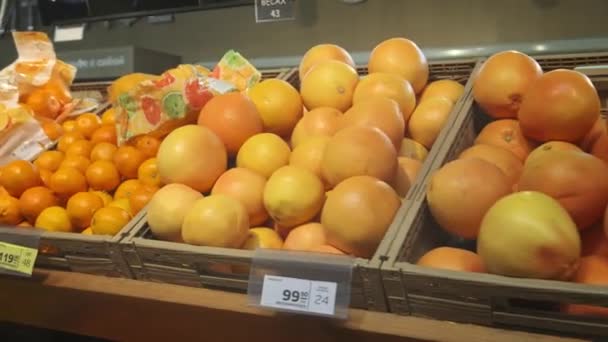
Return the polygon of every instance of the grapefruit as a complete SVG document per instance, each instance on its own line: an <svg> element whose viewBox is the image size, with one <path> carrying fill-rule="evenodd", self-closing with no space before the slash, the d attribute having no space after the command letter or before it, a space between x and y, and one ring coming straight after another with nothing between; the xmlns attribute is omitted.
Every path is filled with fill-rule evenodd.
<svg viewBox="0 0 608 342"><path fill-rule="evenodd" d="M323 136L313 136L305 140L292 151L289 161L289 165L306 169L310 171L318 177L322 179L321 170L321 164L325 149L330 139L329 137Z"/></svg>
<svg viewBox="0 0 608 342"><path fill-rule="evenodd" d="M404 136L405 124L397 103L395 101L385 97L373 97L361 101L355 104L347 111L343 115L340 122L340 128L360 125L361 126L375 127L381 130L391 141L395 147L395 150L399 148Z"/></svg>
<svg viewBox="0 0 608 342"><path fill-rule="evenodd" d="M264 131L272 133L285 137L289 137L296 124L303 114L303 109L302 100L299 93L292 85L285 81L277 79L267 79L255 85L249 89L248 95L255 105L263 122Z"/></svg>
<svg viewBox="0 0 608 342"><path fill-rule="evenodd" d="M162 141L157 156L157 166L161 181L165 184L174 183L181 183L201 192L209 191L217 179L227 169L227 153L224 145L217 135L206 127L195 125L188 125L177 128Z"/></svg>
<svg viewBox="0 0 608 342"><path fill-rule="evenodd" d="M397 167L397 156L396 151L389 138L379 128L364 126L351 126L341 130L331 137L325 150L321 164L321 175L331 188L351 176L368 175L390 183L393 178Z"/></svg>
<svg viewBox="0 0 608 342"><path fill-rule="evenodd" d="M268 214L264 208L263 197L263 193L267 178L255 172L245 168L232 168L221 175L212 189L211 194L223 194L234 198L238 200L244 205L247 210L249 218L249 223L253 226L263 224L268 218Z"/></svg>
<svg viewBox="0 0 608 342"><path fill-rule="evenodd" d="M556 150L563 151L570 151L583 152L578 146L571 143L566 142L562 141L550 141L541 145L536 148L530 153L526 159L526 163L538 157L543 155L547 152L556 151Z"/></svg>
<svg viewBox="0 0 608 342"><path fill-rule="evenodd" d="M572 280L577 283L600 286L604 286L608 285L608 260L600 256L589 256L581 259L578 269ZM604 307L590 305L576 304L569 304L564 306L564 311L570 314L579 315L591 315L607 317L608 315L608 308Z"/></svg>
<svg viewBox="0 0 608 342"><path fill-rule="evenodd" d="M583 139L599 118L600 108L600 101L597 91L587 76L577 71L561 69L548 72L531 84L524 97L518 115L520 125L524 135L535 140L544 142L552 140L561 140L576 143Z"/></svg>
<svg viewBox="0 0 608 342"><path fill-rule="evenodd" d="M444 97L434 97L420 103L410 118L408 125L408 131L411 137L416 141L424 145L427 149L431 149L439 134L448 120L449 116L454 104L448 99Z"/></svg>
<svg viewBox="0 0 608 342"><path fill-rule="evenodd" d="M403 38L392 38L384 41L375 46L370 55L368 65L369 73L383 72L395 74L401 76L411 84L416 94L420 93L427 84L429 73L428 63L426 58L418 46L410 40Z"/></svg>
<svg viewBox="0 0 608 342"><path fill-rule="evenodd" d="M360 102L375 97L382 97L394 100L398 105L404 121L407 123L416 105L416 96L410 83L401 77L395 74L380 72L367 75L360 80L354 92L353 101L355 105Z"/></svg>
<svg viewBox="0 0 608 342"><path fill-rule="evenodd" d="M522 53L515 51L504 51L495 54L488 58L483 64L479 70L473 84L473 95L475 100L486 113L494 118L500 119L509 118L516 118L522 101L532 83L538 79L542 74L542 70L539 64L532 58Z"/></svg>
<svg viewBox="0 0 608 342"><path fill-rule="evenodd" d="M585 152L590 152L592 147L598 139L602 136L607 134L606 123L604 118L600 116L596 121L591 129L587 133L585 136L578 144Z"/></svg>
<svg viewBox="0 0 608 342"><path fill-rule="evenodd" d="M320 107L331 107L343 112L350 108L352 104L354 91L359 80L358 74L354 68L347 64L334 60L328 60L317 64L311 69L301 81L300 91L304 105L310 110Z"/></svg>
<svg viewBox="0 0 608 342"><path fill-rule="evenodd" d="M283 246L283 240L275 230L271 228L263 227L255 227L248 230L248 235L247 239L241 248L248 250L254 250L258 248L277 249L281 249Z"/></svg>
<svg viewBox="0 0 608 342"><path fill-rule="evenodd" d="M420 96L419 102L423 102L428 99L436 97L444 97L450 100L454 104L458 102L465 90L463 85L456 81L447 79L430 82L425 88Z"/></svg>
<svg viewBox="0 0 608 342"><path fill-rule="evenodd" d="M478 144L472 146L461 153L458 158L460 159L477 158L484 160L498 167L507 177L511 185L515 185L519 179L523 168L523 163L512 153L504 149L495 146L482 144Z"/></svg>
<svg viewBox="0 0 608 342"><path fill-rule="evenodd" d="M428 155L429 151L425 146L418 142L410 138L404 138L401 143L397 154L401 157L405 157L415 159L424 162L424 161Z"/></svg>
<svg viewBox="0 0 608 342"><path fill-rule="evenodd" d="M182 237L184 242L194 245L233 248L240 248L248 237L249 223L247 211L240 201L226 195L220 194L216 194L196 200L184 218L182 226Z"/></svg>
<svg viewBox="0 0 608 342"><path fill-rule="evenodd" d="M247 168L258 173L267 178L271 176L274 171L283 166L288 164L291 152L288 144L277 135L270 133L261 133L253 136L246 141L238 152L235 164L239 167Z"/></svg>
<svg viewBox="0 0 608 342"><path fill-rule="evenodd" d="M326 244L326 239L324 227L319 223L309 223L293 228L288 235L282 249L300 251L309 251L322 245Z"/></svg>
<svg viewBox="0 0 608 342"><path fill-rule="evenodd" d="M429 208L434 218L441 227L451 233L466 239L476 239L483 218L488 209L498 200L512 191L512 185L506 175L496 166L484 160L476 158L460 159L447 163L433 174L428 184L426 195ZM466 200L464 200L463 194L466 194Z"/></svg>
<svg viewBox="0 0 608 342"><path fill-rule="evenodd" d="M330 107L319 107L307 113L299 120L294 129L291 136L291 147L295 148L304 140L309 137L316 136L332 136L338 129L339 118L343 115L340 111Z"/></svg>
<svg viewBox="0 0 608 342"><path fill-rule="evenodd" d="M148 224L154 236L160 239L169 241L182 242L181 230L184 218L196 200L200 199L204 196L199 192L182 184L167 184L156 192L148 204L147 211L147 216Z"/></svg>
<svg viewBox="0 0 608 342"><path fill-rule="evenodd" d="M518 121L510 119L501 119L489 123L480 132L475 140L475 144L487 144L505 149L511 152L523 162L524 162L532 150L536 147L536 143L535 143L524 136L522 132Z"/></svg>
<svg viewBox="0 0 608 342"><path fill-rule="evenodd" d="M355 68L355 64L350 54L346 50L339 46L334 44L319 44L309 49L304 55L298 67L300 81L304 78L307 72L314 66L320 62L330 60L334 60L342 62Z"/></svg>
<svg viewBox="0 0 608 342"><path fill-rule="evenodd" d="M485 268L482 259L476 253L462 249L450 247L437 247L427 252L417 261L417 265L422 266L457 271L474 272L485 273Z"/></svg>
<svg viewBox="0 0 608 342"><path fill-rule="evenodd" d="M224 144L229 155L235 155L244 142L250 137L254 135L262 132L263 128L262 120L254 103L243 94L235 92L214 96L203 108L200 112L198 119L198 124L207 127L217 135Z"/></svg>
<svg viewBox="0 0 608 342"><path fill-rule="evenodd" d="M407 194L410 188L414 183L419 172L422 166L421 162L415 159L404 157L398 157L398 165L397 172L392 183L392 187L393 187L400 197L405 197Z"/></svg>
<svg viewBox="0 0 608 342"><path fill-rule="evenodd" d="M328 193L326 202L322 209L321 222L326 231L327 244L335 247L348 254L360 257L369 258L373 255L393 220L395 215L401 204L399 197L389 185L375 178L368 176L356 176L344 180Z"/></svg>
<svg viewBox="0 0 608 342"><path fill-rule="evenodd" d="M324 186L320 179L311 171L301 168L293 166L284 166L273 173L266 184L263 194L263 200L265 208L272 219L279 225L285 227L293 227L304 223L315 217L323 205L325 198Z"/></svg>

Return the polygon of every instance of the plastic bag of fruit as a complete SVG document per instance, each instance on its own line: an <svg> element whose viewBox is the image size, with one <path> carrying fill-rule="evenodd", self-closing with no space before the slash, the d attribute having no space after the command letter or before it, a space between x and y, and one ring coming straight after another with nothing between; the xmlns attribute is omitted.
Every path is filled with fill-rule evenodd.
<svg viewBox="0 0 608 342"><path fill-rule="evenodd" d="M115 81L108 91L115 100L114 103L118 142L121 144L139 135L146 134L161 138L176 128L183 125L196 122L199 112L203 107L213 96L234 91L244 91L261 80L261 73L237 52L230 50L223 57L212 72L200 65L184 64L169 70L158 76L139 74L126 75ZM118 94L119 89L129 89Z"/></svg>

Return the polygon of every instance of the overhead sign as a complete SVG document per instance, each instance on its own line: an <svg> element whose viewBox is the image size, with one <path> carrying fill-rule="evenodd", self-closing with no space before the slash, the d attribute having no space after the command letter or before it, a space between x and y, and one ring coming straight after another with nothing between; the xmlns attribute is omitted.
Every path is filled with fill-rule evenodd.
<svg viewBox="0 0 608 342"><path fill-rule="evenodd" d="M257 23L268 22L291 20L295 19L295 6L296 0L255 0L255 18Z"/></svg>

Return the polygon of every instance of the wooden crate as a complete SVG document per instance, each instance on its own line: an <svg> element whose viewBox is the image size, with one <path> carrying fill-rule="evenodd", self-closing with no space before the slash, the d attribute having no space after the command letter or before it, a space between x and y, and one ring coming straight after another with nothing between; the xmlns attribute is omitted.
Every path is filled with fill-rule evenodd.
<svg viewBox="0 0 608 342"><path fill-rule="evenodd" d="M449 134L444 136L434 160L423 167L424 177L419 179L420 184L412 199L412 205L388 253L388 259L382 266L382 276L390 311L404 315L414 315L461 322L526 329L536 329L564 334L570 333L583 335L590 334L608 336L608 320L595 318L570 316L559 312L559 304L564 303L589 303L608 306L608 287L595 287L565 282L515 278L486 274L456 272L416 266L415 262L428 250L441 246L454 246L475 250L475 243L463 241L451 236L438 226L431 215L426 201L425 192L432 173L446 163L454 159L465 149L472 145L476 136L484 125L491 121L473 101L472 88L470 82L465 92L466 99L457 116L453 116L448 124ZM579 66L608 64L608 53L537 57L545 71L561 68L574 68ZM608 74L591 76L600 94L604 113L608 102Z"/></svg>
<svg viewBox="0 0 608 342"><path fill-rule="evenodd" d="M178 243L155 240L144 219L120 243L124 257L136 279L179 284L190 286L216 288L241 292L246 291L248 283L248 270L252 260L253 252L244 250L194 246ZM404 200L377 251L371 259L356 258L353 272L351 296L351 306L379 311L386 311L387 307L384 292L382 287L379 269L409 207L409 198L413 193L413 189ZM477 60L465 60L461 61L435 62L430 64L431 80L450 78L465 84L476 65ZM299 83L297 68L283 75L285 79L298 89ZM357 70L362 75L367 74L367 68L362 67ZM457 112L463 101L459 101L455 106L453 113ZM432 148L429 155L436 153L436 149Z"/></svg>

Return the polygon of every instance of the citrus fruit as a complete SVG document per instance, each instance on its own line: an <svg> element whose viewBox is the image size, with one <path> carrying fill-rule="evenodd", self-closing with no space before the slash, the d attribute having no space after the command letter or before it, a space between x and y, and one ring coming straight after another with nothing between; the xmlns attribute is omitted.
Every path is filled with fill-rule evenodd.
<svg viewBox="0 0 608 342"><path fill-rule="evenodd" d="M401 197L405 197L411 187L414 183L419 172L423 164L418 160L410 158L404 157L398 157L398 168L395 176L391 184L393 188L397 193Z"/></svg>
<svg viewBox="0 0 608 342"><path fill-rule="evenodd" d="M53 172L46 169L39 169L39 172L42 183L43 186L49 187L50 181L51 175L52 177Z"/></svg>
<svg viewBox="0 0 608 342"><path fill-rule="evenodd" d="M249 90L248 95L255 105L262 120L264 131L288 138L298 121L302 116L302 100L297 90L290 84L285 81L277 79L267 79L255 85ZM253 133L253 129L247 133Z"/></svg>
<svg viewBox="0 0 608 342"><path fill-rule="evenodd" d="M90 192L79 192L70 197L67 203L66 209L70 218L73 227L81 230L88 227L95 212L104 206L103 201L99 196Z"/></svg>
<svg viewBox="0 0 608 342"><path fill-rule="evenodd" d="M182 226L182 237L184 242L195 245L216 247L237 248L241 247L248 237L249 223L247 211L241 202L229 196L221 194L215 194L196 200L184 218Z"/></svg>
<svg viewBox="0 0 608 342"><path fill-rule="evenodd" d="M275 230L270 228L264 227L255 227L248 230L248 236L245 242L241 248L248 250L254 250L259 248L276 249L281 249L283 245L283 240Z"/></svg>
<svg viewBox="0 0 608 342"><path fill-rule="evenodd" d="M87 171L86 170L90 164L90 160L85 157L81 155L71 154L73 155L66 155L59 167L60 168L65 167L69 167L74 168L78 170L83 174Z"/></svg>
<svg viewBox="0 0 608 342"><path fill-rule="evenodd" d="M120 175L116 167L112 162L105 160L99 160L94 162L86 169L85 176L90 189L110 192L117 188L120 183Z"/></svg>
<svg viewBox="0 0 608 342"><path fill-rule="evenodd" d="M458 102L464 92L465 89L463 85L456 81L447 79L444 79L431 82L425 87L420 97L419 102L423 102L428 99L436 97L444 97L450 100L454 104Z"/></svg>
<svg viewBox="0 0 608 342"><path fill-rule="evenodd" d="M263 123L255 104L243 94L237 92L233 92L213 97L202 109L198 118L198 124L207 127L217 135L224 144L229 155L236 155L241 146L250 137L263 131Z"/></svg>
<svg viewBox="0 0 608 342"><path fill-rule="evenodd" d="M412 158L424 162L424 161L428 155L429 151L425 146L418 142L410 138L404 138L401 143L398 153L399 157L403 157Z"/></svg>
<svg viewBox="0 0 608 342"><path fill-rule="evenodd" d="M60 203L57 198L51 190L45 187L37 186L28 189L24 192L19 199L19 209L24 218L29 222L33 224L41 212L48 207L56 206Z"/></svg>
<svg viewBox="0 0 608 342"><path fill-rule="evenodd" d="M71 119L70 119L63 122L62 126L64 133L76 132L76 121Z"/></svg>
<svg viewBox="0 0 608 342"><path fill-rule="evenodd" d="M274 133L261 133L253 136L245 142L237 154L236 163L238 167L243 167L259 173L267 178L277 169L288 164L291 151L287 143Z"/></svg>
<svg viewBox="0 0 608 342"><path fill-rule="evenodd" d="M76 130L84 136L85 138L90 139L93 134L97 128L101 127L101 119L96 115L92 113L84 113L76 118Z"/></svg>
<svg viewBox="0 0 608 342"><path fill-rule="evenodd" d="M129 198L129 205L131 213L135 216L147 205L153 196L158 190L158 187L153 185L143 185L137 189L133 192Z"/></svg>
<svg viewBox="0 0 608 342"><path fill-rule="evenodd" d="M130 195L129 198L123 198L112 201L111 203L106 206L109 207L113 207L122 209L126 212L131 216L135 215L134 214L130 204ZM138 190L140 189L139 187Z"/></svg>
<svg viewBox="0 0 608 342"><path fill-rule="evenodd" d="M311 68L320 62L331 60L340 61L355 68L355 64L350 54L346 50L335 44L318 44L309 49L303 56L298 67L299 75L299 79L302 80Z"/></svg>
<svg viewBox="0 0 608 342"><path fill-rule="evenodd" d="M91 151L90 160L93 162L101 160L113 161L115 153L118 148L113 144L106 142L102 142L95 145Z"/></svg>
<svg viewBox="0 0 608 342"><path fill-rule="evenodd" d="M450 247L438 247L427 252L417 261L417 265L422 266L456 271L475 272L485 273L485 268L483 262L480 256L473 252L462 249Z"/></svg>
<svg viewBox="0 0 608 342"><path fill-rule="evenodd" d="M116 127L113 125L102 125L94 131L90 138L91 143L96 144L103 142L114 144L118 143L117 142L117 138Z"/></svg>
<svg viewBox="0 0 608 342"><path fill-rule="evenodd" d="M374 47L369 57L368 68L370 74L378 72L392 73L401 76L411 84L416 94L420 93L426 85L429 77L429 70L427 60L423 53L417 45L409 39L401 38L391 38L380 43Z"/></svg>
<svg viewBox="0 0 608 342"><path fill-rule="evenodd" d="M399 110L404 122L407 123L416 106L416 96L412 87L409 82L404 79L399 75L381 72L377 72L368 75L360 80L355 90L353 98L353 104L368 100L375 97L386 98L393 100L397 103Z"/></svg>
<svg viewBox="0 0 608 342"><path fill-rule="evenodd" d="M323 136L311 136L302 141L297 147L295 147L290 155L289 165L306 169L314 173L317 177L321 178L321 164L325 149L330 139L329 137Z"/></svg>
<svg viewBox="0 0 608 342"><path fill-rule="evenodd" d="M507 150L495 146L482 144L478 144L472 146L465 150L459 155L458 159L475 158L479 158L497 166L507 177L510 183L514 185L519 179L523 169L523 163L512 153Z"/></svg>
<svg viewBox="0 0 608 342"><path fill-rule="evenodd" d="M302 141L310 137L317 136L332 136L338 129L339 120L342 115L342 113L336 109L329 107L319 107L306 113L298 122L294 128L291 137L291 147L294 148L298 146Z"/></svg>
<svg viewBox="0 0 608 342"><path fill-rule="evenodd" d="M323 226L319 223L309 223L298 226L292 229L288 234L283 245L283 249L288 250L303 251L307 251L320 246L326 244L326 235Z"/></svg>
<svg viewBox="0 0 608 342"><path fill-rule="evenodd" d="M45 151L40 154L34 162L34 165L39 169L44 169L48 170L52 172L56 171L59 167L64 158L64 153L60 151L54 150L49 151Z"/></svg>
<svg viewBox="0 0 608 342"><path fill-rule="evenodd" d="M35 222L34 226L38 228L53 232L72 232L73 228L67 210L59 206L53 206L44 209L38 216Z"/></svg>
<svg viewBox="0 0 608 342"><path fill-rule="evenodd" d="M180 184L169 184L164 186L153 195L148 205L147 214L147 218L150 229L156 238L171 241L182 242L181 229L184 218L196 200L204 197L201 193L187 186Z"/></svg>
<svg viewBox="0 0 608 342"><path fill-rule="evenodd" d="M104 112L101 117L102 124L105 125L114 125L116 120L115 119L115 112L114 108L111 107L105 111Z"/></svg>
<svg viewBox="0 0 608 342"><path fill-rule="evenodd" d="M141 182L139 180L135 179L130 179L132 180L127 180L121 183L116 190L114 194L114 200L116 200L124 198L129 198L133 192L134 192L141 186Z"/></svg>
<svg viewBox="0 0 608 342"><path fill-rule="evenodd" d="M114 235L120 231L131 219L131 215L126 211L117 207L105 207L98 210L93 216L90 227L94 235Z"/></svg>
<svg viewBox="0 0 608 342"><path fill-rule="evenodd" d="M81 231L81 234L88 235L93 235L93 231L92 231L91 227L87 227L87 228Z"/></svg>
<svg viewBox="0 0 608 342"><path fill-rule="evenodd" d="M55 141L61 137L63 133L63 127L58 123L54 121L49 121L42 124L42 128L45 133L49 138L50 140Z"/></svg>
<svg viewBox="0 0 608 342"><path fill-rule="evenodd" d="M135 146L139 151L143 152L146 157L151 158L156 157L158 151L161 143L159 139L153 136L149 135L143 135L135 138Z"/></svg>
<svg viewBox="0 0 608 342"><path fill-rule="evenodd" d="M234 198L238 200L244 205L247 210L249 218L249 222L252 226L264 223L268 218L268 214L264 206L263 199L263 193L266 182L266 178L260 174L248 169L239 167L228 170L219 177L211 191L211 194L223 194Z"/></svg>
<svg viewBox="0 0 608 342"><path fill-rule="evenodd" d="M448 120L449 116L454 104L448 99L444 97L435 97L420 103L412 114L408 124L408 131L411 137L416 141L424 145L427 149L431 149L439 134Z"/></svg>
<svg viewBox="0 0 608 342"><path fill-rule="evenodd" d="M353 95L359 79L357 72L352 66L336 60L328 60L319 63L312 67L301 81L300 91L303 103L310 110L320 107L331 107L343 112L352 106Z"/></svg>
<svg viewBox="0 0 608 342"><path fill-rule="evenodd" d="M176 129L167 136L161 144L156 159L161 181L163 184L176 183L181 183L201 192L209 191L217 179L227 169L227 153L224 145L217 135L207 128L199 125L186 125Z"/></svg>
<svg viewBox="0 0 608 342"><path fill-rule="evenodd" d="M9 225L17 225L24 219L19 209L19 200L16 198L7 194L2 194L0 197L0 224Z"/></svg>
<svg viewBox="0 0 608 342"><path fill-rule="evenodd" d="M67 148L66 153L65 151L66 156L77 155L82 156L86 158L89 158L93 145L90 141L84 140L79 140L74 142Z"/></svg>
<svg viewBox="0 0 608 342"><path fill-rule="evenodd" d="M491 122L482 129L475 140L475 144L485 144L499 147L507 150L515 154L523 163L532 150L536 147L536 143L535 143L524 136L522 132L518 121L510 119L502 119Z"/></svg>
<svg viewBox="0 0 608 342"><path fill-rule="evenodd" d="M40 176L38 172L31 163L23 160L15 160L4 166L0 175L0 184L11 196L18 197L27 189L41 184Z"/></svg>
<svg viewBox="0 0 608 342"><path fill-rule="evenodd" d="M57 146L57 150L61 151L65 153L68 149L70 145L77 141L82 140L84 140L84 136L80 133L76 131L72 132L68 132L64 134L61 138L59 138Z"/></svg>
<svg viewBox="0 0 608 342"><path fill-rule="evenodd" d="M103 191L92 191L90 192L100 197L102 200L104 204L105 207L113 201L113 197L108 193Z"/></svg>
<svg viewBox="0 0 608 342"><path fill-rule="evenodd" d="M141 164L138 169L138 179L142 184L156 186L161 186L160 176L158 170L157 162L156 158L150 158Z"/></svg>
<svg viewBox="0 0 608 342"><path fill-rule="evenodd" d="M343 128L353 126L362 126L375 127L381 130L391 141L397 150L398 149L404 137L405 126L405 122L397 102L387 97L371 97L361 100L356 103L348 110L344 114L341 119L339 128Z"/></svg>
<svg viewBox="0 0 608 342"><path fill-rule="evenodd" d="M578 268L572 280L576 283L600 286L604 286L608 285L608 260L600 256L594 256L596 255L582 258ZM607 317L608 315L608 310L606 307L578 304L566 304L563 309L566 313L577 315L591 315Z"/></svg>
<svg viewBox="0 0 608 342"><path fill-rule="evenodd" d="M117 149L114 155L113 161L118 171L123 178L129 179L133 179L137 178L138 174L137 174L139 166L145 161L146 157L143 153L132 146L127 145L123 145Z"/></svg>
<svg viewBox="0 0 608 342"><path fill-rule="evenodd" d="M71 167L60 167L51 177L49 183L49 188L61 197L66 199L79 192L87 191L87 184L85 176L78 169Z"/></svg>

